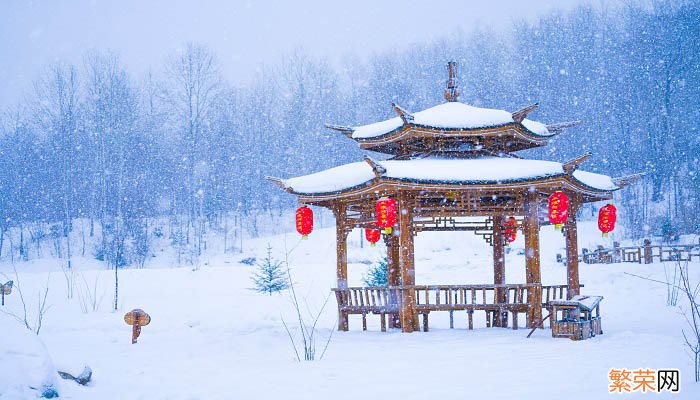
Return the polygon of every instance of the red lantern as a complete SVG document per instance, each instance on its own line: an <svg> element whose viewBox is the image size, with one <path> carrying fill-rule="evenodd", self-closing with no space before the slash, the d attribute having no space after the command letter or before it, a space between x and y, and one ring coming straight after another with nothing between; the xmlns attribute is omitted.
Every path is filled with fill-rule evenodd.
<svg viewBox="0 0 700 400"><path fill-rule="evenodd" d="M515 217L509 217L505 224L504 235L506 239L506 245L515 241L517 236L517 222Z"/></svg>
<svg viewBox="0 0 700 400"><path fill-rule="evenodd" d="M396 213L396 202L392 199L385 197L381 197L376 203L376 207L377 225L382 228L386 234L390 234L392 232L392 228L396 223L397 214Z"/></svg>
<svg viewBox="0 0 700 400"><path fill-rule="evenodd" d="M556 191L549 197L548 212L549 221L555 225L555 229L559 230L568 218L569 208L569 199L567 195L561 191Z"/></svg>
<svg viewBox="0 0 700 400"><path fill-rule="evenodd" d="M381 237L381 233L379 230L375 229L365 229L365 237L367 241L372 245L370 246L375 246L378 241L379 241Z"/></svg>
<svg viewBox="0 0 700 400"><path fill-rule="evenodd" d="M609 232L613 231L615 226L616 220L616 207L612 204L608 204L604 206L599 210L598 226L602 233L602 237L607 237Z"/></svg>
<svg viewBox="0 0 700 400"><path fill-rule="evenodd" d="M308 235L313 231L313 212L310 208L306 206L302 206L297 209L296 214L296 228L298 233L302 235L302 239L307 239Z"/></svg>

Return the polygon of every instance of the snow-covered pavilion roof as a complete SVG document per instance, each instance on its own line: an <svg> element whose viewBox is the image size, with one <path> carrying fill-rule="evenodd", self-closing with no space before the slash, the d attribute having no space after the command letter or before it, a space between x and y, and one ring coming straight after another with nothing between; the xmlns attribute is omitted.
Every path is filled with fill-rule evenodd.
<svg viewBox="0 0 700 400"><path fill-rule="evenodd" d="M389 160L376 162L384 171L380 176L385 179L421 183L431 183L469 185L505 184L515 182L525 182L540 179L568 175L561 163L549 161L494 157L484 157L469 159L427 157L427 158L407 160ZM339 193L370 184L377 176L375 169L368 162L355 162L308 175L282 180L281 182L287 190L299 195L313 195ZM593 191L610 192L620 188L609 176L577 170L570 175L583 187Z"/></svg>
<svg viewBox="0 0 700 400"><path fill-rule="evenodd" d="M354 127L326 124L328 128L338 131L357 142L361 149L392 155L391 159L377 162L366 155L364 162L351 163L308 175L285 179L271 177L267 178L286 191L297 195L302 203L331 207L355 206L364 199L384 195L403 195L415 197L427 213L433 202L460 196L450 212L456 213L489 211L503 213L511 213L523 210L531 193L547 194L556 190L565 190L575 195L577 202L584 203L612 199L612 192L622 188L643 175L637 174L614 178L604 175L579 170L578 166L591 156L588 152L564 163L523 159L511 155L515 152L547 145L551 137L578 123L574 121L548 125L525 118L528 114L537 109L536 103L511 113L503 110L474 107L460 102L454 63L449 63L445 103L412 114L395 103L390 104L398 116L384 121ZM475 201L477 205L466 206L468 201Z"/></svg>
<svg viewBox="0 0 700 400"><path fill-rule="evenodd" d="M415 126L448 130L469 130L500 127L504 125L516 123L511 112L503 110L474 107L460 102L447 102L413 114L410 123ZM387 120L352 128L352 138L360 140L380 137L400 130L405 124L402 118L398 116ZM549 131L545 124L527 119L523 119L520 123L533 136L549 137L556 134Z"/></svg>

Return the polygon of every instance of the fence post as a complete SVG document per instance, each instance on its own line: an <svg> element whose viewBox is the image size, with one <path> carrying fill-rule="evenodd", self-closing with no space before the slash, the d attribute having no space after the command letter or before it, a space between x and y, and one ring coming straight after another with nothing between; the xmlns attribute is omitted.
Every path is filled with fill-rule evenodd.
<svg viewBox="0 0 700 400"><path fill-rule="evenodd" d="M622 253L621 255L622 250L620 248L620 243L618 242L613 242L613 258L612 262L615 263L620 263L622 258Z"/></svg>
<svg viewBox="0 0 700 400"><path fill-rule="evenodd" d="M638 247L637 250L637 261L640 265L643 261L642 248L640 247Z"/></svg>
<svg viewBox="0 0 700 400"><path fill-rule="evenodd" d="M652 242L648 239L644 239L644 262L645 264L649 264L653 262L651 243Z"/></svg>

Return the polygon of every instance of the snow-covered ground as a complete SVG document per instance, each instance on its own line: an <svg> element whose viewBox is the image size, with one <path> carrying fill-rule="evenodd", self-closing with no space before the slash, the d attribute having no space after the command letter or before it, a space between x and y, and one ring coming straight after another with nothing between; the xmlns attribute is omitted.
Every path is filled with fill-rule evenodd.
<svg viewBox="0 0 700 400"><path fill-rule="evenodd" d="M3 282L7 277L19 281L32 322L40 292L49 283L48 308L39 337L48 353L42 362L16 356L23 351L42 352L39 342L4 335L15 321L1 314L0 376L14 377L0 380L0 399L25 398L31 391L16 389L24 383L41 379L39 370L32 374L16 373L29 365L47 366L49 356L58 369L80 372L85 364L93 369L93 380L87 388L59 378L57 388L64 399L233 399L259 398L308 399L395 398L584 399L608 398L608 371L612 368L681 368L682 374L681 395L633 394L624 398L700 398L700 385L692 381L692 362L684 349L681 330L686 324L677 307L667 307L665 286L630 276L626 272L664 280L664 264L580 265L584 294L604 295L601 309L604 335L582 342L551 338L549 329L539 330L527 340L528 331L486 327L480 314L473 331L467 330L467 315L455 314L455 329L449 329L447 314L431 313L431 332L403 334L398 331L380 332L378 318L369 316L369 331L362 333L360 317L350 317L350 332L334 332L323 359L298 363L281 319L289 324L293 336L300 337L288 293L269 296L250 290L253 267L239 262L251 255L261 259L269 242L277 258L284 259L285 246L299 297L312 313L321 307L335 281L334 229L317 229L305 242L293 233L245 241L243 253L205 256L199 268L177 267L168 255L159 255L143 269L121 269L119 311L111 311L113 273L93 259L76 259L76 298L67 300L65 277L56 260L37 260L16 264L18 280L9 261L0 264ZM492 283L491 249L479 237L466 233L422 233L416 238L416 283ZM566 283L565 267L555 262L555 253L563 253L564 239L550 227L542 228L542 277L544 285ZM380 259L384 246L359 248L359 230L350 235L349 266L350 284L360 284L369 264ZM505 262L507 283L524 283L524 257L517 252L523 247L521 237L513 244ZM134 308L142 308L152 316L152 323L144 328L137 344L131 345L131 329L123 322L124 313ZM335 298L331 298L319 321L317 359L336 324ZM98 311L83 312L79 298L94 287L101 302ZM579 244L587 248L602 240L592 224L583 224ZM23 315L19 294L16 289L6 300L4 311ZM692 278L700 281L700 263L690 264Z"/></svg>

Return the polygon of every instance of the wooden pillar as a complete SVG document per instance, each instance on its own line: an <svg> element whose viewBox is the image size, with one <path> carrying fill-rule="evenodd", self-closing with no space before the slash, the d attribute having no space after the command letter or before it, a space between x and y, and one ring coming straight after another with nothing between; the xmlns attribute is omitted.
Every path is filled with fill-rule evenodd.
<svg viewBox="0 0 700 400"><path fill-rule="evenodd" d="M577 237L577 227L576 214L578 210L578 206L575 204L571 204L569 217L565 224L564 230L566 241L567 271L567 282L568 288L567 295L567 299L571 299L575 295L580 294L579 267Z"/></svg>
<svg viewBox="0 0 700 400"><path fill-rule="evenodd" d="M334 211L336 222L336 240L337 262L336 272L337 274L337 289L347 289L347 237L349 232L346 226L346 207L343 205L339 205ZM348 314L345 312L339 311L338 320L338 331L348 331Z"/></svg>
<svg viewBox="0 0 700 400"><path fill-rule="evenodd" d="M393 234L385 235L385 241L387 248L387 286L400 286L399 254L399 241L397 236ZM398 313L389 313L389 328L396 328L401 327L399 315ZM398 293L393 290L389 290L389 304L393 307L398 307Z"/></svg>
<svg viewBox="0 0 700 400"><path fill-rule="evenodd" d="M398 202L397 216L399 265L400 269L401 285L403 286L401 298L400 316L402 332L410 333L417 329L417 322L418 318L415 305L415 292L413 288L415 281L414 256L414 247L412 225L412 206L406 197L401 197Z"/></svg>
<svg viewBox="0 0 700 400"><path fill-rule="evenodd" d="M535 287L529 288L527 299L528 305L527 319L526 323L529 328L533 328L538 325L542 318L542 292L540 270L540 260L539 231L540 227L538 215L539 205L539 200L536 193L528 193L525 203L525 209L526 213L523 225L523 229L525 237L526 275L526 282Z"/></svg>
<svg viewBox="0 0 700 400"><path fill-rule="evenodd" d="M494 277L494 284L499 285L505 284L505 253L504 255L505 240L503 232L503 216L493 216L493 234L492 239L493 255ZM494 299L496 303L506 303L506 292L504 288L497 287L494 291ZM499 312L494 321L494 326L498 327L507 326L507 318L504 319L503 315Z"/></svg>

